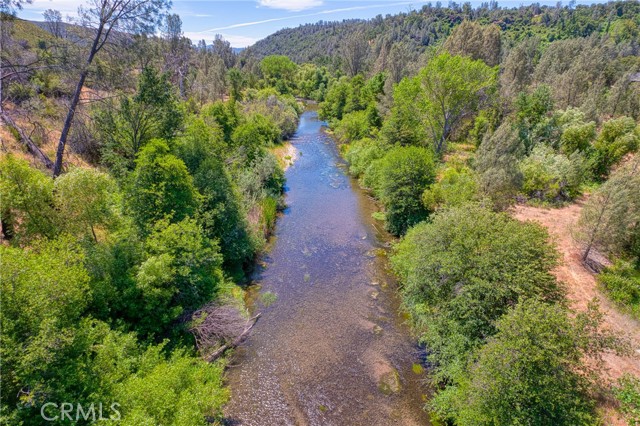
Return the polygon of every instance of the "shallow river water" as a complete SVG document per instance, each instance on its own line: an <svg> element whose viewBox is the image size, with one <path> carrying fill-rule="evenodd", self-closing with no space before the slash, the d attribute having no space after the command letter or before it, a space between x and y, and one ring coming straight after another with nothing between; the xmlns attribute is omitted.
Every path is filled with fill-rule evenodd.
<svg viewBox="0 0 640 426"><path fill-rule="evenodd" d="M225 411L226 425L340 425L350 426L429 425L428 418L422 408L426 389L418 352L404 319L399 313L394 281L387 271L383 248L387 237L371 216L376 206L348 175L331 136L324 133L324 123L318 120L316 112L308 111L302 115L298 130L291 142L299 152L295 164L287 170L286 210L278 220L270 250L263 257L253 283L256 294L270 292L278 296L274 303L266 303L267 297L258 297L251 309L263 314L249 337L235 352L226 377L233 396Z"/></svg>

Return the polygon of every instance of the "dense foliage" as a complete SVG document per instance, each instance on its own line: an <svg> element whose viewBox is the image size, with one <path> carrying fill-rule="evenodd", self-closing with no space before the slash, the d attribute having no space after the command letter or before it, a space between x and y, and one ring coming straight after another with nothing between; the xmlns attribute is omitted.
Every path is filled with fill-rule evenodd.
<svg viewBox="0 0 640 426"><path fill-rule="evenodd" d="M283 172L270 149L294 132L300 109L293 97L280 93L287 89L266 78L262 89L238 89L237 98L203 105L182 101L180 82L148 65L141 68L131 92L118 93L83 110L94 120L76 125L75 142L82 141L82 157L93 164L69 165L57 179L13 154L0 156L0 215L3 236L0 257L2 263L1 314L2 399L0 421L7 424L42 425L41 409L51 419L61 412L43 404L73 401L88 410L92 403L109 407L116 402L122 424L204 425L221 419L221 409L229 395L223 384L224 359L204 361L189 332L193 313L209 304L229 305L242 329L247 317L233 281L242 280L256 253L263 247L281 202ZM74 424L92 424L93 415L77 418L73 412ZM59 417L56 424L69 424Z"/></svg>
<svg viewBox="0 0 640 426"><path fill-rule="evenodd" d="M223 38L195 46L183 35L179 16L165 15L160 36L149 32L166 2L153 0L151 9L129 16L132 30L107 37L81 26L62 23L60 12L46 11L46 22L37 25L1 14L2 22L3 117L16 144L0 157L0 212L2 405L0 423L41 425L40 409L46 401L119 402L124 424L203 425L219 420L228 393L223 386L224 359L205 363L189 332L201 307L222 305L243 321L236 283L242 280L256 253L262 249L282 202L283 172L271 149L294 134L301 109L296 97L319 101L318 112L338 141L353 174L380 202L383 212L375 214L399 240L390 262L400 279L403 302L426 353L436 394L426 406L436 420L458 425L583 425L599 423L596 399L606 392L592 367L603 352L621 348L617 340L600 329L600 315L595 307L576 314L567 312L562 285L551 272L558 256L545 231L539 225L518 222L501 212L516 202L560 206L588 193L575 233L586 265L599 272L600 287L621 307L637 317L640 304L640 177L637 151L640 147L640 5L632 0L592 5L498 7L497 3L432 5L393 16L308 25L281 30L238 55ZM623 414L637 422L640 404L637 378L625 376L613 389ZM52 180L46 156L52 156L50 129L68 131L68 146ZM95 35L107 47L87 62L87 51ZM615 260L604 269L596 253ZM40 162L30 165L25 149ZM104 5L140 4L107 1Z"/></svg>

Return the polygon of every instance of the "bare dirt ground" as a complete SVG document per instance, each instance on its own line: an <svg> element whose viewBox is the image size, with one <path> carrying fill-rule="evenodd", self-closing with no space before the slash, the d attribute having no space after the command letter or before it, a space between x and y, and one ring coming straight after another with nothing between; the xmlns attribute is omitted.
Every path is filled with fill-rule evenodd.
<svg viewBox="0 0 640 426"><path fill-rule="evenodd" d="M521 205L516 206L512 212L514 217L522 221L535 221L545 226L556 243L560 256L560 261L554 272L557 278L565 284L567 289L567 294L571 308L577 310L586 310L588 303L594 299L598 300L601 310L604 314L604 326L609 329L625 337L631 341L635 356L620 356L608 353L603 355L603 379L612 382L616 380L625 373L630 373L640 378L640 322L629 316L619 311L609 299L599 291L595 275L582 264L581 259L580 247L573 237L572 232L579 217L583 201L558 209L551 209ZM607 425L624 425L625 423L614 414L610 408L604 407Z"/></svg>

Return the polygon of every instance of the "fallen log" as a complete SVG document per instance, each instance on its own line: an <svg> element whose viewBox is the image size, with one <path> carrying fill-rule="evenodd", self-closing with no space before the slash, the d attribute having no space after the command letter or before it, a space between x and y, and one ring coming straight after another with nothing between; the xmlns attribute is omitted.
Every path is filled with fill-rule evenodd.
<svg viewBox="0 0 640 426"><path fill-rule="evenodd" d="M259 313L248 321L248 324L240 335L235 338L231 343L225 344L210 354L208 354L205 358L206 361L211 362L213 361L223 354L226 350L231 349L241 344L248 335L250 331L254 326L262 314Z"/></svg>
<svg viewBox="0 0 640 426"><path fill-rule="evenodd" d="M18 133L19 137L19 141L26 146L28 152L30 153L43 163L47 169L53 169L54 163L44 153L19 126L3 111L0 116L6 125L12 128Z"/></svg>

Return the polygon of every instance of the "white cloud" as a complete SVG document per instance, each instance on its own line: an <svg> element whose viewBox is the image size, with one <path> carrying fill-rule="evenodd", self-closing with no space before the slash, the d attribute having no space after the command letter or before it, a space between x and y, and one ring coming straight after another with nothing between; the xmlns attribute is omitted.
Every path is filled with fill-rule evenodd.
<svg viewBox="0 0 640 426"><path fill-rule="evenodd" d="M320 6L323 4L323 0L258 0L258 4L261 6L276 9L283 9L289 11L294 11L296 12Z"/></svg>
<svg viewBox="0 0 640 426"><path fill-rule="evenodd" d="M86 2L79 0L57 0L53 1L49 0L35 0L30 4L23 4L23 9L26 11L30 11L34 13L43 12L48 9L52 9L60 11L63 16L68 15L76 16L78 7Z"/></svg>
<svg viewBox="0 0 640 426"><path fill-rule="evenodd" d="M259 39L252 37L239 35L225 34L220 34L225 40L229 41L232 47L237 47L237 48L250 46L255 43ZM214 39L216 34L204 34L201 32L185 32L184 35L190 39L196 44L201 40L205 40L209 45Z"/></svg>
<svg viewBox="0 0 640 426"><path fill-rule="evenodd" d="M415 1L408 1L392 3L372 4L360 6L356 6L326 10L322 10L317 12L279 17L262 20L239 23L229 25L205 30L201 31L202 34L224 30L253 26L262 24L287 20L298 18L317 17L325 15L362 10L367 10L392 6L400 6L405 5L410 6L419 3L424 3L428 0L419 0Z"/></svg>

